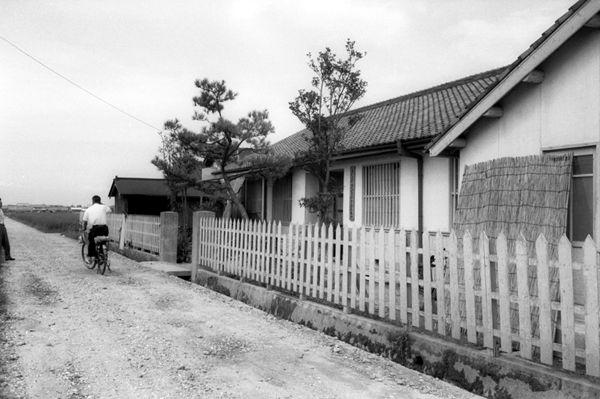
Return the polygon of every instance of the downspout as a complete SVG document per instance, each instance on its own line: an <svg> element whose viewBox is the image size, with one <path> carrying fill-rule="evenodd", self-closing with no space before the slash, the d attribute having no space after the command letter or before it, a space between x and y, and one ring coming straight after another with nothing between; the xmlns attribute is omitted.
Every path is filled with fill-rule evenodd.
<svg viewBox="0 0 600 399"><path fill-rule="evenodd" d="M418 240L419 246L422 246L423 224L423 164L424 162L422 154L416 157L417 161L418 175L418 229L419 233L418 236Z"/></svg>

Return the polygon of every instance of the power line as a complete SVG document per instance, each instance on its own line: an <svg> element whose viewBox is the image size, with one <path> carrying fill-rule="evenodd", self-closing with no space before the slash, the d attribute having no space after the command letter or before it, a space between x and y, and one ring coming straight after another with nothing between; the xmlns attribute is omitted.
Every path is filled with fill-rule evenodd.
<svg viewBox="0 0 600 399"><path fill-rule="evenodd" d="M4 37L0 35L0 39L4 41L17 50L40 65L79 89L90 95L96 99L109 106L121 113L153 129L158 131L162 130L129 113L121 108L100 97L71 79L60 73L49 66L45 64L34 56L30 54L9 40Z"/></svg>

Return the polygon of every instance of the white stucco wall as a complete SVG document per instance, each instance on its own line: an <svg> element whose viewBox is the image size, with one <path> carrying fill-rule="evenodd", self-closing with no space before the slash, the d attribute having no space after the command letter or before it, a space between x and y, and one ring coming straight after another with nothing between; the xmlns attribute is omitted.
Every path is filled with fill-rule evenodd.
<svg viewBox="0 0 600 399"><path fill-rule="evenodd" d="M501 101L500 105L503 109L503 116L497 119L489 119L483 118L472 126L466 134L467 144L460 154L461 171L466 165L506 156L535 155L551 149L584 146L598 143L600 139L600 33L596 30L584 30L578 33L541 65L539 69L545 73L545 78L539 85L521 83Z"/></svg>
<svg viewBox="0 0 600 399"><path fill-rule="evenodd" d="M400 175L401 173L401 187L400 191L401 197L401 211L400 215L401 225L400 227L408 229L418 229L418 169L417 160L413 158L401 158Z"/></svg>
<svg viewBox="0 0 600 399"><path fill-rule="evenodd" d="M450 162L449 158L428 158L424 158L423 173L423 229L429 231L449 231L450 225Z"/></svg>
<svg viewBox="0 0 600 399"><path fill-rule="evenodd" d="M343 205L344 225L350 227L361 226L363 222L362 187L363 166L388 163L400 161L400 213L401 227L408 229L418 229L418 169L417 160L413 158L401 157L395 154L388 154L379 156L340 161L334 165L334 170L344 170L344 194ZM424 228L433 231L448 231L450 218L449 180L450 176L448 158L425 158L424 163L424 201L423 205L424 215ZM300 169L296 169L292 176L292 223L316 223L316 217L298 206L298 202L300 198L313 195L318 187L316 179ZM350 166L356 166L355 185L355 202L354 221L350 220Z"/></svg>

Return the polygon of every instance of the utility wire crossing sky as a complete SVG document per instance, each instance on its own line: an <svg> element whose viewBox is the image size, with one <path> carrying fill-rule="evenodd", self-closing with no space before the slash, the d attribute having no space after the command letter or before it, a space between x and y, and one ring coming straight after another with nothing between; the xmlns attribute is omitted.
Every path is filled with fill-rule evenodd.
<svg viewBox="0 0 600 399"><path fill-rule="evenodd" d="M368 55L358 64L368 85L365 97L355 106L359 107L509 64L575 1L562 0L497 1L434 0L425 2L381 0L278 1L256 0L233 0L218 2L187 0L170 1L62 0L49 1L5 0L0 3L0 86L3 90L0 102L0 197L6 205L20 202L72 205L89 203L92 195L99 194L106 201L112 177L162 177L150 162L161 144L157 133L167 119L179 118L187 128L198 129L198 122L192 121L195 79L223 80L240 96L225 108L224 117L235 120L252 110L268 109L276 131L269 141L274 142L303 128L287 108L299 89L309 87L311 75L305 53L315 53L329 46L341 55L346 38L356 41L357 48Z"/></svg>

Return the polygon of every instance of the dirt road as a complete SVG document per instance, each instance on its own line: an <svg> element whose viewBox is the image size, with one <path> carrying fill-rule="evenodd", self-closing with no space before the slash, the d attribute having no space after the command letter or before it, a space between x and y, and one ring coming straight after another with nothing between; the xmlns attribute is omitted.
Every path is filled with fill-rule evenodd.
<svg viewBox="0 0 600 399"><path fill-rule="evenodd" d="M467 398L475 396L443 382L418 373L309 329L273 317L229 298L176 278L145 269L135 262L117 255L112 258L112 273L102 276L84 268L79 259L79 247L75 241L55 234L44 234L9 219L7 226L17 261L4 264L0 269L0 397L17 398L360 398Z"/></svg>

